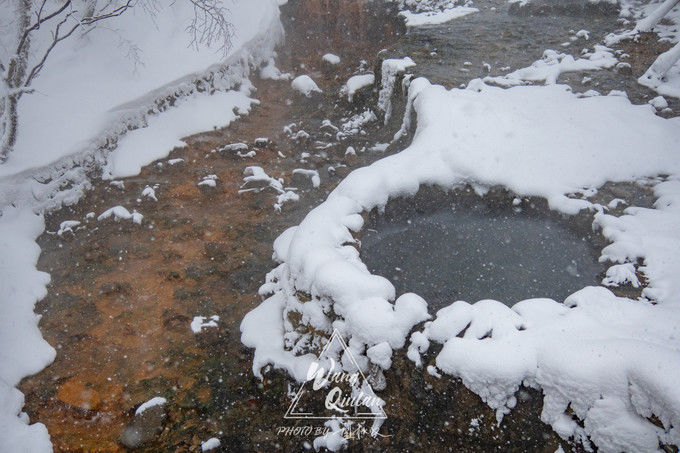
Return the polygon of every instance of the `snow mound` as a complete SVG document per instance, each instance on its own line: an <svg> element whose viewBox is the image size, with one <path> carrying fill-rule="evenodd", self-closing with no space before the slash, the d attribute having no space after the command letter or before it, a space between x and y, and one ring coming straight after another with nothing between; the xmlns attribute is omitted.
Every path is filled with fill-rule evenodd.
<svg viewBox="0 0 680 453"><path fill-rule="evenodd" d="M162 406L166 404L167 400L162 397L155 397L140 405L135 411L135 415L139 415L151 408L157 406Z"/></svg>
<svg viewBox="0 0 680 453"><path fill-rule="evenodd" d="M54 359L54 350L43 340L37 327L39 317L33 313L34 304L45 296L49 276L35 269L40 250L34 240L44 231L43 218L34 214L76 203L91 186L90 178L106 166L109 176L132 173L145 163L166 155L175 146L181 146L178 135L162 128L176 126L171 119L162 119L154 115L169 113L174 102L184 111L170 116L188 118L194 131L226 124L234 117L231 107L253 103L248 97L250 71L271 58L284 32L279 19L278 0L240 0L229 3L230 19L234 26L233 45L228 55L210 48L187 46L189 39L185 31L193 16L193 7L188 1L157 5L155 18L137 10L111 20L110 24L70 38L55 48L43 72L33 85L36 93L23 97L19 106L20 130L17 143L7 162L0 166L0 428L1 450L40 452L53 450L46 429L41 423L29 425L28 415L21 412L24 397L15 387L23 377L38 372ZM143 215L120 207L107 215L140 223ZM209 122L205 116L193 119L188 111L192 106L197 109L210 108L217 116ZM147 132L136 132L122 139L127 132L151 125ZM213 100L197 92L220 93ZM142 54L141 65L129 52ZM110 154L117 143L122 147ZM168 147L162 150L156 140ZM69 230L65 224L62 233Z"/></svg>
<svg viewBox="0 0 680 453"><path fill-rule="evenodd" d="M335 65L339 64L341 60L342 59L338 56L334 54L330 53L327 53L322 56L322 60L330 64Z"/></svg>
<svg viewBox="0 0 680 453"><path fill-rule="evenodd" d="M382 76L381 81L381 89L379 93L378 108L385 113L385 124L387 124L392 113L391 97L392 97L397 76L401 73L404 73L407 69L416 65L414 61L409 57L405 57L401 59L384 59L381 66L381 72Z"/></svg>
<svg viewBox="0 0 680 453"><path fill-rule="evenodd" d="M407 27L413 27L429 25L438 25L467 15L479 11L477 8L466 6L455 6L457 7L442 10L440 11L428 11L416 13L409 11L400 11L399 15L405 18Z"/></svg>
<svg viewBox="0 0 680 453"><path fill-rule="evenodd" d="M310 98L313 93L321 93L321 90L313 80L312 78L307 75L301 75L292 80L291 87L305 96Z"/></svg>
<svg viewBox="0 0 680 453"><path fill-rule="evenodd" d="M159 115L150 117L146 127L130 131L122 137L116 149L111 153L103 170L103 178L129 177L138 174L143 166L156 160L167 156L174 148L185 146L181 138L203 131L227 126L240 115L248 113L252 105L259 103L250 97L250 89L244 86L244 90L233 90L211 94L197 94L178 102L177 106Z"/></svg>
<svg viewBox="0 0 680 453"><path fill-rule="evenodd" d="M597 211L594 221L612 243L602 251L602 260L617 264L645 262L639 269L650 283L643 294L655 302L619 298L603 287L586 287L561 303L547 299L524 300L510 308L491 299L473 304L460 301L438 312L436 319L411 337L408 356L417 363L432 340L445 345L437 359L437 369L458 377L497 411L499 419L516 405L514 394L521 384L542 388L545 394L543 417L560 435L594 443L603 451L656 449L659 442L679 443L676 427L680 422L680 391L672 385L680 368L680 339L674 331L680 320L680 230L680 162L677 158L677 145L680 141L680 120L659 118L649 105L633 106L625 96L577 97L566 85L522 86L505 89L486 85L480 80L471 81L467 89L446 89L419 78L410 83L407 111L412 108L417 118L416 132L409 148L350 173L321 205L312 210L300 224L285 231L274 243L274 258L282 264L270 272L260 292L265 301L246 316L241 326L243 344L256 349L253 370L258 377L266 364L283 369L302 382L313 354L336 328L347 340L353 355L362 366L388 364L388 351L405 347L405 338L416 324L430 318L425 300L413 293L397 295L391 282L370 273L361 260L354 235L364 227L361 213L384 206L390 198L415 194L422 185L433 185L449 189L471 183L483 188L500 184L520 196L543 196L552 208L571 215L585 208ZM612 217L583 197L608 181L628 181L670 173L668 181L656 185L657 209L628 208L624 217ZM663 429L646 420L653 414L663 423ZM621 278L614 270L610 277Z"/></svg>
<svg viewBox="0 0 680 453"><path fill-rule="evenodd" d="M660 55L645 73L638 79L638 83L654 90L660 94L673 97L680 98L680 42L672 48Z"/></svg>
<svg viewBox="0 0 680 453"><path fill-rule="evenodd" d="M36 270L40 249L34 241L44 230L44 220L29 209L8 208L4 210L0 219L0 328L0 411L0 437L3 451L20 452L53 451L46 427L41 423L29 424L28 416L22 412L24 401L23 394L15 388L23 377L38 372L54 360L57 352L43 338L37 326L39 316L33 313L34 304L47 294L46 286L50 280L49 274Z"/></svg>
<svg viewBox="0 0 680 453"><path fill-rule="evenodd" d="M346 83L342 90L342 94L347 94L348 101L351 102L353 101L354 94L359 90L365 87L373 85L376 77L372 74L366 74L362 75L356 75L349 78Z"/></svg>
<svg viewBox="0 0 680 453"><path fill-rule="evenodd" d="M201 451L204 452L211 451L216 449L220 447L221 444L219 439L217 438L211 438L201 443Z"/></svg>
<svg viewBox="0 0 680 453"><path fill-rule="evenodd" d="M589 71L610 68L616 65L618 61L610 49L601 45L595 45L593 51L584 53L581 58L576 59L571 55L557 52L549 49L544 51L542 59L535 62L529 67L519 69L503 76L489 77L484 78L485 82L507 87L519 85L529 82L543 82L547 84L555 84L562 73L569 72Z"/></svg>

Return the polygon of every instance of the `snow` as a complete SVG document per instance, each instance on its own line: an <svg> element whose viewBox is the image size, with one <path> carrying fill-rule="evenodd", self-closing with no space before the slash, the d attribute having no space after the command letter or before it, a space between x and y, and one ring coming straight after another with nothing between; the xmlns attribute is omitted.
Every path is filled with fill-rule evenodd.
<svg viewBox="0 0 680 453"><path fill-rule="evenodd" d="M348 441L343 431L349 427L350 422L343 422L332 418L324 423L325 427L329 428L329 432L322 436L315 438L313 444L314 449L317 451L323 448L327 448L328 450L333 452L338 451L346 447L348 443Z"/></svg>
<svg viewBox="0 0 680 453"><path fill-rule="evenodd" d="M42 423L29 424L28 417L22 411L24 395L15 388L23 377L36 373L54 360L56 352L42 337L37 325L40 317L33 313L35 303L45 296L50 279L49 275L36 269L40 249L35 241L45 228L42 216L35 215L30 209L6 208L0 218L0 299L0 392L0 437L3 451L20 452L52 451L52 447L47 430Z"/></svg>
<svg viewBox="0 0 680 453"><path fill-rule="evenodd" d="M33 310L35 303L45 296L49 275L35 269L40 250L35 241L45 228L40 213L76 203L91 186L89 179L105 165L111 178L118 174L130 174L145 162L167 155L173 146L181 146L180 138L174 122L190 121L192 127L183 132L192 133L216 125L225 126L234 115L227 111L236 104L250 107L248 75L251 67L256 68L273 56L273 47L282 39L282 27L279 19L278 0L237 0L229 4L230 19L234 25L233 45L228 54L204 47L192 48L185 30L194 13L190 1L159 4L155 19L136 9L95 30L63 42L50 57L43 73L34 82L35 93L23 97L19 105L20 123L18 141L7 162L0 166L0 366L0 450L38 452L52 450L47 429L40 423L29 425L28 416L21 412L24 397L15 387L23 377L37 373L54 359L55 351L42 339ZM117 206L107 216L141 223L142 215ZM123 36L138 46L143 62L137 65L126 56L129 49ZM158 117L172 112L167 99L173 99L183 112L173 115L170 121ZM154 131L133 134L126 140L125 133L148 124ZM189 112L191 107L211 110L216 116L210 121L198 111ZM199 88L219 94L214 99L195 94ZM126 145L107 160L111 143ZM156 139L170 147L161 151Z"/></svg>
<svg viewBox="0 0 680 453"><path fill-rule="evenodd" d="M292 88L304 95L304 96L309 97L314 93L320 93L322 92L312 78L307 75L300 75L293 80L291 84Z"/></svg>
<svg viewBox="0 0 680 453"><path fill-rule="evenodd" d="M330 64L335 65L339 64L341 60L342 59L338 56L334 54L330 53L327 53L322 56L322 60Z"/></svg>
<svg viewBox="0 0 680 453"><path fill-rule="evenodd" d="M281 80L289 80L292 76L288 73L282 73L276 66L274 58L270 58L265 66L260 68L260 76L262 79Z"/></svg>
<svg viewBox="0 0 680 453"><path fill-rule="evenodd" d="M204 328L213 327L217 327L219 320L220 319L218 315L213 315L209 317L199 316L195 316L192 321L190 325L191 329L194 334L197 334L202 332Z"/></svg>
<svg viewBox="0 0 680 453"><path fill-rule="evenodd" d="M213 450L219 448L221 444L219 439L217 438L211 438L201 443L201 450L204 452Z"/></svg>
<svg viewBox="0 0 680 453"><path fill-rule="evenodd" d="M143 166L156 160L167 156L174 148L185 146L181 138L203 131L227 126L240 115L248 113L252 105L258 102L249 97L251 91L249 85L244 85L242 90L232 90L225 92L217 92L213 94L196 94L182 101L175 107L160 115L149 117L148 126L128 132L119 142L118 146L110 155L102 173L105 178L116 178L132 176L138 174Z"/></svg>
<svg viewBox="0 0 680 453"><path fill-rule="evenodd" d="M295 174L301 174L309 177L311 180L314 188L318 188L320 185L320 178L319 174L317 170L308 169L304 169L298 168L299 169L294 169L292 173Z"/></svg>
<svg viewBox="0 0 680 453"><path fill-rule="evenodd" d="M571 72L589 71L610 68L616 65L617 60L610 48L600 45L595 45L593 52L589 52L582 55L584 58L575 59L572 55L557 52L549 49L544 51L543 58L535 62L529 67L519 69L503 76L487 77L483 81L505 87L519 85L529 82L545 82L545 84L555 84L562 73Z"/></svg>
<svg viewBox="0 0 680 453"><path fill-rule="evenodd" d="M274 206L274 211L280 211L283 204L299 200L299 196L294 191L284 188L282 178L277 179L270 176L260 166L249 166L244 169L244 182L238 192L240 194L251 192L259 192L267 188L271 188L278 193L276 202Z"/></svg>
<svg viewBox="0 0 680 453"><path fill-rule="evenodd" d="M155 397L140 405L135 411L135 415L139 415L151 408L157 406L162 406L166 404L167 400L162 397Z"/></svg>
<svg viewBox="0 0 680 453"><path fill-rule="evenodd" d="M282 180L271 177L259 166L249 166L244 169L244 183L241 187L240 192L254 190L250 188L244 189L248 184L262 182L264 183L278 192L283 192L283 184Z"/></svg>
<svg viewBox="0 0 680 453"><path fill-rule="evenodd" d="M622 264L619 264L609 267L606 273L606 276L601 283L606 286L618 286L622 284L629 283L635 288L639 288L640 284L639 280L636 275L636 271L635 266L631 263L626 263Z"/></svg>
<svg viewBox="0 0 680 453"><path fill-rule="evenodd" d="M79 221L72 220L68 220L60 223L59 230L58 228L57 235L61 237L64 233L69 232L74 233L73 229L81 224L81 222Z"/></svg>
<svg viewBox="0 0 680 453"><path fill-rule="evenodd" d="M142 191L141 194L142 197L146 197L154 201L158 201L156 196L155 189L147 185Z"/></svg>
<svg viewBox="0 0 680 453"><path fill-rule="evenodd" d="M340 138L344 136L360 134L363 132L363 127L364 125L377 120L375 113L371 109L367 109L362 112L354 115L345 122L341 124L341 130L339 134Z"/></svg>
<svg viewBox="0 0 680 453"><path fill-rule="evenodd" d="M108 209L98 216L96 220L101 221L113 217L115 221L124 220L131 220L133 223L140 224L142 223L143 216L135 210L131 213L126 209L122 206L118 205Z"/></svg>
<svg viewBox="0 0 680 453"><path fill-rule="evenodd" d="M633 2L628 3L622 8L621 15L639 19L633 29L616 33L611 33L605 37L604 42L610 46L627 39L638 40L640 33L654 32L659 36L659 40L675 43L675 46L660 55L644 74L638 78L638 83L651 89L662 95L680 98L680 27L680 8L675 0L665 0L661 2L652 2L644 4Z"/></svg>
<svg viewBox="0 0 680 453"><path fill-rule="evenodd" d="M680 43L677 43L675 46L660 55L645 73L637 80L641 85L649 87L662 95L670 96L680 98Z"/></svg>
<svg viewBox="0 0 680 453"><path fill-rule="evenodd" d="M593 212L594 224L611 243L602 250L602 262L634 265L610 270L611 283L621 283L640 270L649 282L640 301L617 297L604 287L586 287L561 302L545 299L524 300L511 307L497 301L459 301L439 311L423 329L411 335L407 356L417 364L423 364L420 356L434 341L443 345L433 372L455 376L493 408L499 420L516 405L515 393L521 384L542 389L544 396L542 419L563 437L592 442L602 451L656 451L659 442L680 442L680 434L670 427L680 425L680 390L675 384L680 368L680 281L676 278L680 268L680 163L676 156L680 137L680 120L659 118L648 105L632 105L626 96L579 97L563 85L495 87L474 79L466 89L447 90L419 77L410 83L408 100L417 117L416 133L409 148L350 173L300 224L285 231L274 243L274 258L281 264L270 272L260 292L265 301L245 316L241 326L243 344L256 349L253 370L258 377L266 364L286 371L301 382L315 344L323 344L323 336L308 333L338 331L347 340L358 363L366 365L365 357L386 365L386 348L402 349L413 326L432 317L423 298L411 293L397 295L393 285L382 277L370 273L359 257L353 233L362 230L364 212L383 207L391 197L413 195L423 184L450 188L471 183L482 189L500 184L521 197L544 197L551 208L570 215L587 208ZM606 181L634 181L668 173L668 180L655 183L655 209L628 207L620 218L604 213L602 208L575 194L594 193ZM654 413L667 429L660 429L645 419ZM290 313L300 314L301 329L287 321ZM568 415L570 408L581 425Z"/></svg>
<svg viewBox="0 0 680 453"><path fill-rule="evenodd" d="M196 184L199 186L203 186L216 187L218 178L217 175L212 174L210 175L205 176Z"/></svg>
<svg viewBox="0 0 680 453"><path fill-rule="evenodd" d="M281 35L278 6L274 0L240 0L229 4L230 20L234 25L234 36L228 57L218 50L202 46L196 48L188 45L190 37L185 30L193 14L191 2L174 2L157 6L155 18L139 7L82 36L64 41L56 48L46 65L45 70L33 84L36 93L25 96L20 100L19 113L22 122L16 147L5 165L0 166L0 178L48 165L65 156L91 150L99 144L104 136L115 135L130 122L139 123L138 118L155 105L155 100L186 89L186 85L207 73L218 71L221 62L231 63L243 57L247 62L249 52L262 43L262 35L271 35L269 49ZM130 43L135 44L142 61L137 64L130 57Z"/></svg>
<svg viewBox="0 0 680 453"><path fill-rule="evenodd" d="M388 342L382 342L368 349L366 353L367 357L374 363L386 370L390 368L392 363L391 359L392 353L392 349Z"/></svg>
<svg viewBox="0 0 680 453"><path fill-rule="evenodd" d="M438 25L467 15L479 11L477 8L466 6L456 6L456 7L444 9L439 11L428 11L416 13L409 11L400 11L399 15L405 18L407 27L413 27L429 25Z"/></svg>
<svg viewBox="0 0 680 453"><path fill-rule="evenodd" d="M351 102L353 101L354 94L359 90L365 87L373 85L376 77L372 74L365 74L363 75L356 75L349 78L346 83L342 90L342 94L347 94L348 101Z"/></svg>
<svg viewBox="0 0 680 453"><path fill-rule="evenodd" d="M664 97L662 96L659 96L655 97L647 102L651 105L656 109L663 109L668 107L668 103Z"/></svg>
<svg viewBox="0 0 680 453"><path fill-rule="evenodd" d="M589 31L582 29L578 31L577 31L574 36L578 38L581 38L585 40L589 40L590 38L590 36Z"/></svg>
<svg viewBox="0 0 680 453"><path fill-rule="evenodd" d="M409 57L405 57L401 59L384 59L381 66L381 72L382 76L381 81L381 89L379 93L378 106L385 114L385 124L387 124L391 116L392 110L391 98L394 91L394 86L398 74L403 73L409 68L416 65L414 61Z"/></svg>

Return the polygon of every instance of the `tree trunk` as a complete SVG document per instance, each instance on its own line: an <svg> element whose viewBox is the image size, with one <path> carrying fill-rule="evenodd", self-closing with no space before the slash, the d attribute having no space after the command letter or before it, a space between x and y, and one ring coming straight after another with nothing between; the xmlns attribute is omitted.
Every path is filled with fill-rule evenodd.
<svg viewBox="0 0 680 453"><path fill-rule="evenodd" d="M27 68L30 44L30 37L28 37L23 46L19 49L17 54L13 55L8 64L6 80L2 81L6 86L2 88L10 92L2 101L3 105L0 113L2 116L0 119L2 127L0 139L0 163L6 161L8 156L16 142L18 127L18 112L17 107L21 92L13 94L12 90L18 89L24 86ZM29 28L31 23L31 0L19 0L16 6L16 19L18 23L17 34L17 41L18 43L25 30Z"/></svg>
<svg viewBox="0 0 680 453"><path fill-rule="evenodd" d="M4 104L3 121L4 131L3 129L2 139L0 142L0 163L5 161L16 142L18 127L18 117L17 108L19 96L8 96L5 100Z"/></svg>

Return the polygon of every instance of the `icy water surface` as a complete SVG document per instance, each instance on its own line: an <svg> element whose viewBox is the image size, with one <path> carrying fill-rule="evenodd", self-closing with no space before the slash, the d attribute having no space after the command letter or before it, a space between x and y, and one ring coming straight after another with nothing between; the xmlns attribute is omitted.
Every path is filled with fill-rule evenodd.
<svg viewBox="0 0 680 453"><path fill-rule="evenodd" d="M465 203L447 202L434 209L393 208L388 215L374 217L362 239L362 258L372 272L388 278L395 286L398 293L415 292L426 299L433 311L458 300L472 302L490 298L512 305L520 300L536 297L548 297L560 300L584 286L599 284L602 267L598 264L596 252L585 236L581 236L564 220L555 215L526 207L514 207L510 204L492 204L480 198L475 201ZM398 200L398 204L406 204L406 200Z"/></svg>

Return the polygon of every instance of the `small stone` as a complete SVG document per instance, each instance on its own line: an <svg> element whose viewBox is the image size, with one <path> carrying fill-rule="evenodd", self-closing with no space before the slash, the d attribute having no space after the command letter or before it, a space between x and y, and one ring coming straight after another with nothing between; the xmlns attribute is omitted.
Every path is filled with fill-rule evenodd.
<svg viewBox="0 0 680 453"><path fill-rule="evenodd" d="M632 75L632 68L630 64L624 62L620 62L616 64L615 68L616 72L622 75Z"/></svg>
<svg viewBox="0 0 680 453"><path fill-rule="evenodd" d="M135 415L119 437L119 442L126 447L131 449L135 449L139 448L155 439L162 430L164 420L166 416L166 412L165 405L154 405Z"/></svg>
<svg viewBox="0 0 680 453"><path fill-rule="evenodd" d="M254 142L254 145L259 148L264 148L268 146L270 142L270 141L268 138L264 137L259 137L261 138L256 138Z"/></svg>

